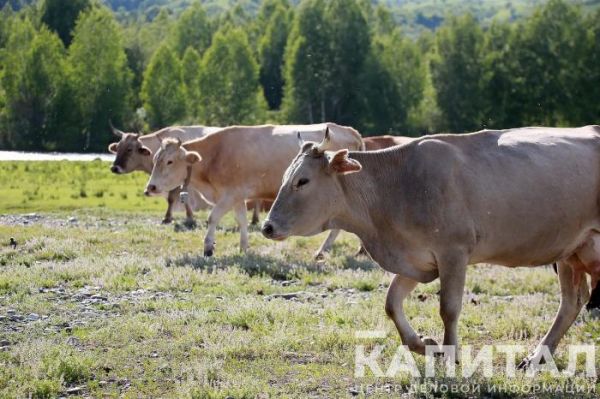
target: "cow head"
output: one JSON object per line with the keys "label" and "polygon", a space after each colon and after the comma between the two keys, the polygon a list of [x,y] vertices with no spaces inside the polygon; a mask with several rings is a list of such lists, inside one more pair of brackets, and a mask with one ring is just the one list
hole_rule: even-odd
{"label": "cow head", "polygon": [[108,150],[112,153],[117,155],[111,167],[112,173],[121,174],[129,173],[136,170],[147,170],[151,167],[152,157],[152,151],[141,143],[139,139],[141,135],[133,133],[126,133],[117,129],[110,123],[111,131],[120,139],[119,142],[110,144]]}
{"label": "cow head", "polygon": [[187,151],[182,145],[180,138],[167,138],[161,141],[161,146],[154,156],[154,164],[150,178],[145,191],[145,195],[150,196],[155,196],[172,190],[184,184],[187,176],[188,167],[200,161],[201,157],[197,152],[191,151]]}
{"label": "cow head", "polygon": [[304,142],[298,133],[299,144],[301,148],[299,153],[285,172],[282,184],[276,199],[262,227],[262,232],[265,237],[277,240],[286,238],[292,235],[311,236],[327,230],[329,222],[336,214],[343,199],[343,191],[338,180],[338,176],[357,172],[361,170],[361,165],[355,160],[348,158],[348,150],[342,150],[334,152],[326,151],[329,145],[329,130],[327,129],[322,143]]}

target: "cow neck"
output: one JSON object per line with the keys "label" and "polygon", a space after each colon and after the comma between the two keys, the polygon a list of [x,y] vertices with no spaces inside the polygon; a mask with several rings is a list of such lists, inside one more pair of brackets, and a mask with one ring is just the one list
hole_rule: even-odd
{"label": "cow neck", "polygon": [[374,218],[371,214],[372,210],[380,210],[385,208],[380,203],[382,199],[380,195],[381,187],[390,187],[397,184],[397,173],[391,173],[390,164],[395,169],[402,169],[406,150],[395,149],[394,151],[360,152],[350,152],[349,157],[361,163],[362,167],[361,172],[338,176],[338,181],[342,189],[344,201],[343,211],[332,221],[333,228],[340,228],[359,235],[372,235],[375,228]]}
{"label": "cow neck", "polygon": [[153,168],[153,155],[157,152],[160,147],[160,138],[158,138],[156,134],[151,134],[153,135],[148,135],[140,137],[139,140],[142,145],[148,148],[152,151],[151,155],[143,157],[142,165],[140,167],[141,170],[151,175]]}

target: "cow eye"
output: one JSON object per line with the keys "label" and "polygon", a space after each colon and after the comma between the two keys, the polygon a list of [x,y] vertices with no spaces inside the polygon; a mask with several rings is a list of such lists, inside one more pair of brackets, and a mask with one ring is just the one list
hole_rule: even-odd
{"label": "cow eye", "polygon": [[306,185],[309,181],[309,179],[303,178],[299,179],[299,180],[297,184],[297,187],[300,187]]}
{"label": "cow eye", "polygon": [[174,161],[170,160],[167,162],[167,165],[171,165],[173,162]]}
{"label": "cow eye", "polygon": [[127,151],[128,152],[132,152],[133,151],[130,147]]}

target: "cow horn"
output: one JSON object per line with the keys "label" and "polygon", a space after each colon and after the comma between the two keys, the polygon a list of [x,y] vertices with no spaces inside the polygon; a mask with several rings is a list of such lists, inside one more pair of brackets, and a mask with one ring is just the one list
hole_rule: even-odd
{"label": "cow horn", "polygon": [[327,127],[325,131],[325,134],[323,140],[320,144],[317,145],[316,149],[317,151],[322,153],[328,150],[328,149],[330,145],[330,140],[329,127]]}
{"label": "cow horn", "polygon": [[182,143],[181,139],[178,137],[176,138],[178,145],[178,147],[181,147]]}
{"label": "cow horn", "polygon": [[302,149],[304,144],[304,141],[299,131],[296,131],[297,135],[298,144],[300,149]]}
{"label": "cow horn", "polygon": [[122,138],[125,133],[119,130],[114,127],[111,120],[109,120],[109,124],[111,132],[117,136],[117,137]]}

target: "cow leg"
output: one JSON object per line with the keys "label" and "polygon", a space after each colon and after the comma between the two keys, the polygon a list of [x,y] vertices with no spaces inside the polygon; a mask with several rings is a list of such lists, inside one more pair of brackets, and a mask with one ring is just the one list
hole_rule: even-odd
{"label": "cow leg", "polygon": [[324,255],[325,252],[329,252],[335,241],[340,232],[339,228],[334,230],[331,230],[328,236],[321,246],[314,255],[314,259],[322,259]]}
{"label": "cow leg", "polygon": [[174,204],[179,198],[179,188],[175,188],[177,189],[171,190],[168,194],[167,199],[168,207],[164,218],[162,222],[162,224],[169,224],[173,222],[172,209]]}
{"label": "cow leg", "polygon": [[216,227],[221,219],[232,207],[235,202],[231,199],[226,197],[222,197],[215,205],[210,212],[207,220],[208,226],[207,232],[205,236],[204,243],[204,256],[212,256],[214,252]]}
{"label": "cow leg", "polygon": [[559,309],[550,329],[533,352],[522,361],[517,368],[522,369],[526,369],[533,362],[537,364],[541,363],[543,353],[542,348],[547,345],[550,355],[554,353],[559,342],[575,320],[581,309],[590,296],[587,281],[585,275],[579,280],[577,285],[574,285],[573,270],[570,264],[562,260],[558,265],[558,270],[559,282],[561,293],[561,299]]}
{"label": "cow leg", "polygon": [[246,252],[248,248],[248,240],[247,217],[247,208],[245,202],[241,201],[243,202],[234,205],[234,210],[235,218],[238,224],[240,231],[240,251]]}
{"label": "cow leg", "polygon": [[252,225],[258,225],[259,221],[259,216],[262,203],[261,201],[256,201],[256,199],[253,203],[253,214],[251,222]]}
{"label": "cow leg", "polygon": [[184,222],[184,225],[191,228],[191,227],[195,227],[196,223],[194,219],[193,209],[192,208],[190,204],[189,196],[188,195],[188,199],[189,200],[184,203],[186,214],[186,218]]}
{"label": "cow leg", "polygon": [[458,360],[458,322],[462,307],[462,301],[465,284],[467,263],[467,259],[461,254],[450,254],[446,256],[442,256],[438,262],[438,266],[440,282],[440,313],[444,326],[444,335],[443,346],[451,346],[450,350],[453,351],[454,358]]}
{"label": "cow leg", "polygon": [[428,337],[421,338],[414,330],[406,318],[403,307],[403,303],[405,299],[414,289],[419,282],[397,275],[395,275],[388,289],[385,305],[385,310],[387,314],[393,321],[400,335],[402,343],[408,347],[410,351],[423,355],[425,355],[425,347],[428,345],[438,345],[435,341]]}

